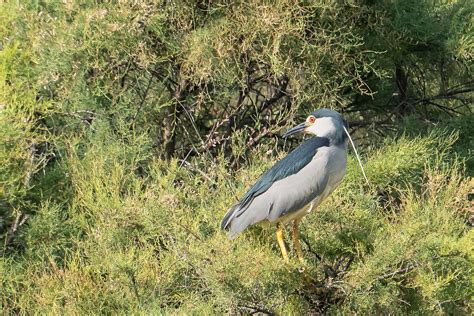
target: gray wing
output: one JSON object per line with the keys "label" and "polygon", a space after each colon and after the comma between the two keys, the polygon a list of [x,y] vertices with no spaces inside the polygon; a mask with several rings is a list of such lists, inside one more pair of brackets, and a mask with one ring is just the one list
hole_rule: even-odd
{"label": "gray wing", "polygon": [[285,157],[279,161],[271,168],[264,173],[258,180],[247,192],[238,203],[228,210],[221,223],[221,229],[227,229],[232,219],[237,216],[241,216],[248,208],[255,198],[267,191],[275,182],[286,178],[297,173],[310,163],[317,152],[319,148],[325,147],[329,146],[329,139],[322,137],[313,137],[304,142]]}
{"label": "gray wing", "polygon": [[262,175],[259,179],[248,191],[239,202],[240,208],[240,212],[244,212],[249,203],[257,196],[265,192],[275,182],[290,176],[298,172],[308,164],[313,158],[319,148],[329,146],[329,139],[324,137],[313,137],[304,142],[285,157],[279,161],[271,168]]}
{"label": "gray wing", "polygon": [[229,210],[236,215],[228,222],[229,237],[233,238],[249,226],[266,220],[270,222],[277,222],[279,218],[297,211],[301,209],[317,198],[322,195],[328,184],[333,168],[335,171],[337,162],[331,160],[331,154],[332,148],[326,147],[321,147],[317,152],[309,163],[294,174],[274,182],[270,186],[267,190],[253,199],[244,212],[236,214],[236,210]]}

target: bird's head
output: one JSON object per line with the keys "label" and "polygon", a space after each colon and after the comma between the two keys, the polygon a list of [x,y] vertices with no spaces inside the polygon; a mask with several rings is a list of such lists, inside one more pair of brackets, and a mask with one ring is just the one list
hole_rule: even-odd
{"label": "bird's head", "polygon": [[323,108],[315,111],[310,114],[303,123],[297,125],[286,132],[283,137],[287,137],[296,133],[303,132],[321,137],[325,137],[329,139],[332,144],[339,144],[345,142],[347,138],[344,128],[347,128],[347,123],[339,113],[333,110]]}

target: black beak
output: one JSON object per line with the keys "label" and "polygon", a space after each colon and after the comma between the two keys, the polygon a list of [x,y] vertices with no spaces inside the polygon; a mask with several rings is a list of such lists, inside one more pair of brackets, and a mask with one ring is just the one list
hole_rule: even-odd
{"label": "black beak", "polygon": [[304,129],[307,127],[306,122],[299,124],[292,128],[287,131],[283,136],[285,138],[294,134],[304,131]]}

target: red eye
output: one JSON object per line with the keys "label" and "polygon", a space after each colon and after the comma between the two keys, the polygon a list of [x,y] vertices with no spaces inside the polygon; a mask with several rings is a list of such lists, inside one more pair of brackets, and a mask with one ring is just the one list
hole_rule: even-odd
{"label": "red eye", "polygon": [[308,116],[308,122],[312,124],[315,122],[316,118],[314,116],[310,116],[309,118]]}

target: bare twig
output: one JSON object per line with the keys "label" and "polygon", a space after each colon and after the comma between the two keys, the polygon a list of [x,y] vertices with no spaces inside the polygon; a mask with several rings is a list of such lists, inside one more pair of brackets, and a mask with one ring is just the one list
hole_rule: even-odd
{"label": "bare twig", "polygon": [[181,165],[183,165],[194,171],[195,171],[201,174],[205,179],[214,184],[218,184],[213,180],[203,171],[199,169],[187,161],[183,159],[177,161],[181,162]]}
{"label": "bare twig", "polygon": [[378,277],[377,278],[378,281],[386,279],[392,278],[397,275],[404,274],[405,274],[418,267],[418,264],[410,264],[404,268],[391,272],[386,273]]}
{"label": "bare twig", "polygon": [[148,95],[149,90],[155,75],[151,74],[146,87],[145,90],[141,96],[141,100],[138,106],[136,111],[131,120],[130,127],[131,128],[133,128],[134,125],[137,117],[143,106]]}
{"label": "bare twig", "polygon": [[313,250],[310,244],[307,239],[303,236],[301,236],[300,239],[305,243],[307,247],[309,252],[316,256],[316,257],[320,262],[322,259],[322,257],[314,251]]}
{"label": "bare twig", "polygon": [[20,227],[25,223],[29,216],[29,215],[18,212],[16,217],[14,221],[8,231],[5,238],[5,248],[9,247],[13,241],[15,234]]}

